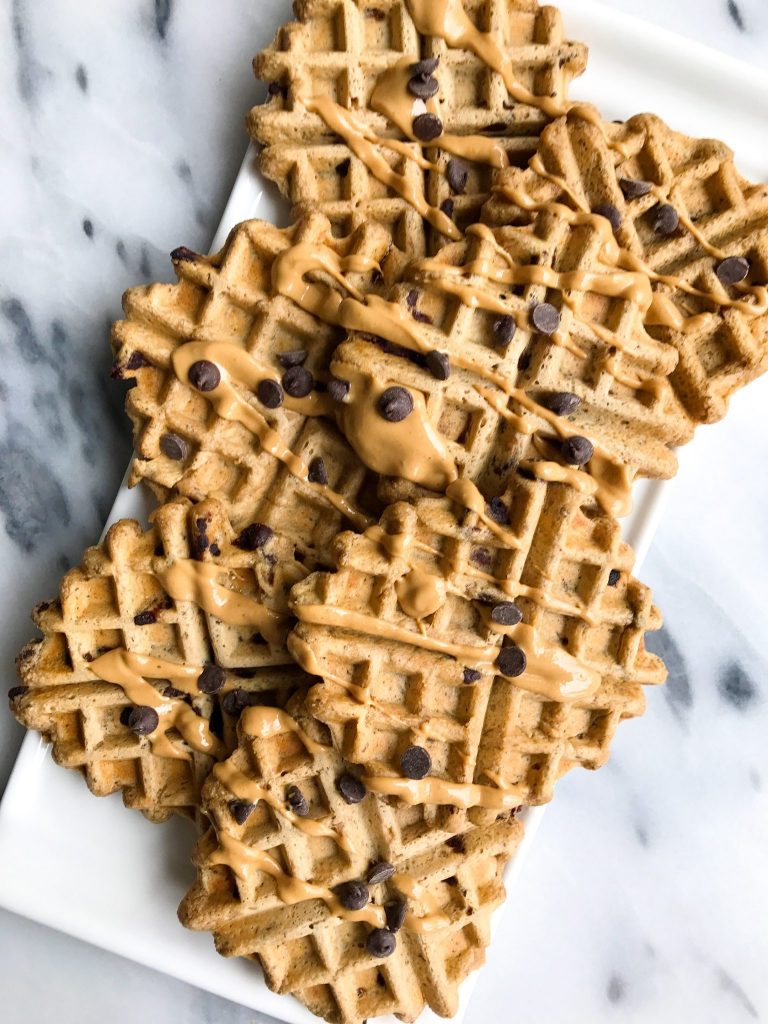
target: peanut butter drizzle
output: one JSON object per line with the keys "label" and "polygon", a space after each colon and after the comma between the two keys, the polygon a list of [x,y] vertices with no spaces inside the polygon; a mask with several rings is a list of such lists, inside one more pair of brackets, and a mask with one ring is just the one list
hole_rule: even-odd
{"label": "peanut butter drizzle", "polygon": [[[320,494],[358,529],[363,530],[371,523],[370,519],[357,509],[343,496],[327,485],[313,483],[308,480],[309,469],[305,462],[288,447],[281,435],[267,421],[235,388],[226,366],[216,363],[222,376],[218,386],[204,395],[221,418],[243,424],[259,441],[262,449],[283,463],[295,477]],[[173,354],[172,360],[174,372],[182,382],[187,383],[190,368],[200,357],[200,343],[188,343],[178,347]],[[314,407],[319,415],[320,403]]]}
{"label": "peanut butter drizzle", "polygon": [[174,687],[192,695],[200,694],[196,683],[203,668],[179,664],[157,657],[137,654],[122,648],[117,648],[99,657],[90,664],[90,669],[102,680],[120,686],[133,704],[154,708],[159,718],[158,727],[148,737],[153,753],[160,757],[178,759],[189,759],[189,753],[178,748],[165,734],[175,728],[194,750],[220,759],[226,753],[222,743],[210,730],[208,722],[200,716],[180,698],[162,696],[154,686],[147,682],[147,678],[169,680]]}
{"label": "peanut butter drizzle", "polygon": [[508,636],[525,651],[527,660],[526,670],[513,681],[520,688],[540,696],[549,701],[566,704],[586,699],[596,693],[602,681],[598,672],[583,665],[570,653],[555,645],[543,643],[534,627],[523,622],[513,626],[503,626],[493,622],[486,611],[484,618],[490,630]]}
{"label": "peanut butter drizzle", "polygon": [[155,575],[167,592],[174,600],[191,602],[227,624],[255,626],[263,637],[271,644],[278,645],[284,643],[287,632],[285,625],[286,618],[267,608],[252,596],[235,591],[219,583],[217,578],[230,571],[223,566],[186,559],[177,561],[167,568],[155,571]]}
{"label": "peanut butter drizzle", "polygon": [[285,801],[278,798],[275,793],[261,786],[254,780],[236,768],[228,760],[214,766],[213,772],[218,781],[237,799],[255,804],[261,801],[265,803],[278,815],[282,817],[300,831],[313,838],[330,838],[345,852],[355,853],[355,847],[351,840],[320,820],[299,816],[287,808]]}
{"label": "peanut butter drizzle", "polygon": [[404,613],[412,618],[420,620],[433,614],[444,605],[446,598],[446,584],[444,580],[418,568],[411,568],[409,572],[395,582],[395,590],[398,600],[398,604]]}
{"label": "peanut butter drizzle", "polygon": [[[331,889],[302,880],[283,871],[276,859],[268,852],[255,848],[222,831],[218,831],[219,848],[211,853],[208,860],[208,864],[227,866],[244,884],[249,884],[256,872],[265,873],[274,879],[277,896],[285,905],[292,905],[309,900],[319,900],[324,903],[332,916],[349,921],[366,923],[374,927],[386,927],[386,917],[384,907],[370,904],[358,911],[346,910]],[[403,927],[415,933],[424,934],[446,927],[450,922],[446,914],[430,911],[420,917],[409,911],[406,916]]]}
{"label": "peanut butter drizzle", "polygon": [[411,807],[421,804],[449,805],[466,810],[476,807],[499,811],[511,809],[519,806],[521,797],[519,791],[511,787],[504,789],[478,784],[453,782],[429,776],[420,780],[397,777],[368,775],[362,778],[367,789],[377,794],[396,797]]}
{"label": "peanut butter drizzle", "polygon": [[330,750],[328,746],[312,739],[290,714],[280,709],[258,706],[246,708],[242,713],[240,723],[242,731],[247,735],[260,739],[268,739],[281,734],[292,733],[300,739],[310,753],[317,755]]}

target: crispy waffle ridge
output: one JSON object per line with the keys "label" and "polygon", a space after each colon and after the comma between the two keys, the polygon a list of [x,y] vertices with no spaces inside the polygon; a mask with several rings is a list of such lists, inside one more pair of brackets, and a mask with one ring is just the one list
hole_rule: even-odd
{"label": "crispy waffle ridge", "polygon": [[[276,257],[294,245],[326,244],[331,254],[357,256],[373,265],[384,257],[390,242],[380,227],[362,227],[350,239],[333,240],[327,220],[315,215],[284,231],[264,222],[250,221],[235,227],[221,252],[208,258],[182,249],[172,253],[179,282],[131,289],[124,295],[125,318],[113,327],[114,375],[136,378],[125,405],[134,425],[136,456],[132,465],[131,485],[145,479],[162,500],[176,492],[194,501],[215,496],[225,504],[237,530],[255,519],[268,522],[292,538],[308,560],[327,564],[331,541],[347,521],[337,508],[344,503],[355,513],[367,504],[369,475],[334,426],[315,414],[319,392],[270,410],[255,398],[253,381],[236,380],[239,369],[255,378],[281,380],[285,372],[278,357],[301,350],[308,352],[304,365],[321,384],[326,379],[330,354],[344,333],[299,308],[290,298],[272,294],[272,270]],[[184,358],[189,344],[214,347],[200,354],[230,368],[233,399],[202,393],[174,372],[174,358]],[[308,470],[316,459],[322,459],[328,479],[328,492],[307,480]],[[345,276],[352,286],[366,289],[372,273],[351,271]],[[276,441],[287,453],[287,460],[276,457],[269,446]],[[319,273],[315,275],[334,288],[335,282]],[[299,467],[287,464],[295,456]]]}
{"label": "crispy waffle ridge", "polygon": [[[324,679],[309,692],[307,708],[329,726],[344,757],[381,781],[401,776],[400,759],[410,745],[423,746],[431,756],[430,778],[461,784],[438,793],[414,787],[383,789],[404,799],[443,803],[442,825],[454,829],[465,817],[457,812],[465,796],[471,821],[485,823],[501,808],[549,801],[556,780],[576,764],[595,769],[605,763],[618,722],[640,715],[644,709],[643,685],[663,683],[666,672],[660,660],[644,648],[644,634],[662,624],[648,589],[631,575],[634,555],[610,517],[585,515],[575,489],[518,478],[505,495],[508,526],[493,533],[476,515],[440,498],[395,504],[386,510],[379,525],[362,535],[342,533],[337,544],[337,572],[313,574],[293,588],[291,602],[299,621],[289,637],[289,648],[305,670]],[[527,669],[517,678],[505,677],[493,658],[508,641],[527,653]],[[522,614],[522,625],[505,628],[494,623],[494,608],[512,600]],[[556,686],[547,686],[546,673],[555,662],[564,669]],[[490,800],[484,808],[474,785],[484,787]]]}
{"label": "crispy waffle ridge", "polygon": [[[356,392],[357,380],[377,381],[377,389],[399,384],[424,395],[426,416],[445,458],[489,495],[502,489],[510,472],[523,462],[566,462],[559,452],[564,437],[584,435],[596,446],[597,457],[586,469],[603,487],[597,498],[611,514],[624,514],[632,481],[637,477],[670,478],[678,469],[673,447],[691,438],[691,423],[668,382],[678,362],[674,348],[652,338],[642,325],[643,302],[650,301],[650,289],[642,275],[621,273],[604,255],[611,238],[607,220],[595,216],[576,223],[551,211],[541,211],[531,225],[490,229],[481,224],[470,230],[465,241],[446,246],[436,258],[413,262],[384,302],[372,297],[346,342],[335,351],[331,368],[337,377],[353,381],[349,401],[365,401]],[[561,325],[554,337],[536,329],[536,307],[545,304],[556,307]],[[574,393],[581,403],[573,414],[553,416],[547,405],[554,393]],[[415,493],[406,479],[392,479],[381,494],[389,502]],[[450,376],[442,380],[432,372],[427,355],[442,352],[450,361]],[[616,295],[604,294],[618,274],[619,282],[641,283]],[[581,487],[589,483],[581,473],[570,477]],[[498,330],[508,324],[514,332],[511,338]],[[386,465],[374,467],[387,474]]]}
{"label": "crispy waffle ridge", "polygon": [[[538,155],[526,172],[511,168],[498,176],[496,194],[483,213],[489,223],[521,223],[532,216],[517,203],[521,190],[536,202],[556,202],[589,211],[610,202],[622,220],[616,234],[620,245],[656,275],[655,290],[668,299],[689,322],[686,329],[650,325],[652,335],[676,348],[680,358],[670,381],[694,422],[713,422],[725,415],[729,397],[768,368],[768,304],[763,287],[768,279],[768,186],[747,181],[737,172],[731,150],[719,141],[690,138],[672,130],[658,117],[644,113],[620,125],[596,125],[576,116],[559,119],[543,132]],[[743,285],[731,286],[722,282],[715,271],[725,256],[746,257],[751,267]],[[672,205],[680,217],[680,226],[669,235],[657,233],[653,224],[662,204]],[[644,182],[652,186],[644,195],[627,199],[620,181]],[[742,308],[731,304],[742,299]]]}
{"label": "crispy waffle ridge", "polygon": [[[211,500],[195,505],[179,498],[155,511],[149,531],[132,520],[121,520],[109,530],[103,543],[86,551],[82,565],[64,575],[58,600],[36,606],[33,617],[44,637],[25,646],[17,661],[23,686],[14,693],[11,709],[22,724],[41,733],[53,744],[53,757],[60,765],[82,771],[93,794],[102,796],[121,790],[126,805],[140,810],[157,822],[176,812],[195,815],[201,786],[216,757],[225,756],[236,745],[235,716],[249,701],[283,704],[303,679],[285,647],[288,590],[306,570],[293,560],[293,544],[274,533],[259,547],[235,547],[237,538],[220,503]],[[163,572],[180,566],[194,572],[211,573],[226,598],[230,590],[246,596],[245,624],[224,620],[207,613],[165,577]],[[187,669],[186,679],[145,677],[143,696],[134,703],[122,686],[101,679],[95,670],[108,652],[159,659],[169,671]],[[137,735],[121,719],[137,704],[145,705],[161,697],[160,722],[181,716],[180,724],[150,735]],[[208,663],[224,668],[225,684],[215,695],[200,691],[196,677]],[[275,618],[268,637],[257,632],[262,607]]]}
{"label": "crispy waffle ridge", "polygon": [[[306,102],[315,96],[329,97],[380,139],[397,139],[409,146],[403,153],[377,146],[378,153],[404,178],[408,189],[437,209],[449,198],[453,204],[451,215],[460,226],[475,221],[491,187],[493,168],[472,162],[466,187],[458,195],[451,191],[445,177],[448,154],[412,141],[391,120],[372,109],[371,98],[379,77],[405,59],[441,58],[436,74],[440,87],[438,110],[446,131],[462,136],[483,134],[497,139],[511,162],[522,162],[535,151],[538,135],[547,120],[539,108],[512,100],[500,75],[467,49],[451,49],[441,38],[419,34],[406,0],[298,0],[294,5],[298,21],[283,26],[270,46],[255,58],[256,75],[270,84],[270,99],[250,112],[249,125],[253,138],[264,146],[260,166],[290,200],[296,213],[317,208],[329,218],[337,234],[346,234],[359,225],[371,221],[384,225],[393,239],[395,263],[439,245],[441,237],[400,194],[382,182]],[[586,65],[586,47],[565,40],[559,10],[530,0],[464,0],[462,7],[479,30],[498,33],[518,81],[536,95],[564,103],[571,80],[582,73]],[[422,170],[413,157],[427,157],[435,167]]]}
{"label": "crispy waffle ridge", "polygon": [[[390,1013],[412,1022],[426,1005],[442,1016],[452,1016],[458,1008],[458,985],[483,962],[490,935],[490,917],[504,899],[502,869],[522,838],[522,827],[507,812],[486,826],[466,828],[459,837],[435,826],[426,807],[414,808],[367,793],[359,803],[347,803],[338,784],[348,767],[328,742],[327,732],[295,702],[289,726],[253,707],[240,719],[241,744],[229,760],[215,769],[204,788],[204,808],[212,826],[198,843],[195,856],[199,877],[180,907],[179,916],[188,928],[211,931],[220,954],[258,959],[271,990],[292,994],[326,1021],[355,1024]],[[359,913],[345,912],[334,895],[343,882],[365,879],[370,865],[385,860],[397,871],[389,881],[370,885],[371,902]],[[409,913],[392,954],[387,959],[372,955],[367,944],[373,928],[385,925],[385,905],[402,901],[405,896]],[[306,816],[291,815],[288,792],[297,787],[306,802]],[[302,891],[302,880],[313,887]]]}

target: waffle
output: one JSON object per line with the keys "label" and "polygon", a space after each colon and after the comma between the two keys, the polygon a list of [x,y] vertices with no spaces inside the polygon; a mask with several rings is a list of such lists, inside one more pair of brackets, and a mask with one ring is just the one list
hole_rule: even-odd
{"label": "waffle", "polygon": [[[443,1017],[457,1012],[459,983],[483,962],[490,935],[490,915],[503,899],[502,870],[523,834],[520,824],[507,813],[485,827],[469,828],[459,838],[437,828],[424,818],[428,808],[414,808],[368,794],[359,803],[348,804],[337,787],[347,765],[329,745],[321,727],[297,706],[293,713],[313,742],[313,750],[292,730],[264,736],[261,728],[249,732],[248,711],[241,721],[241,745],[225,765],[219,766],[204,787],[204,808],[213,824],[196,849],[197,881],[180,906],[180,919],[189,928],[212,931],[220,954],[258,959],[270,989],[295,995],[315,1014],[338,1024],[355,1024],[390,1012],[412,1022],[426,1004]],[[324,901],[341,883],[365,878],[371,863],[387,860],[398,872],[390,881],[371,886],[372,903],[354,921]],[[385,924],[384,904],[407,895],[409,913],[393,954],[386,959],[373,956],[366,947],[373,926]],[[298,787],[308,804],[308,816],[299,819],[286,813],[290,787]],[[242,825],[232,814],[233,797],[255,805]],[[305,894],[285,890],[292,879],[308,880],[315,888]],[[420,934],[418,919],[425,916],[436,927]],[[307,821],[313,828],[321,821],[325,835],[307,834]]]}
{"label": "waffle", "polygon": [[[400,193],[381,181],[318,114],[308,109],[308,100],[318,96],[328,97],[352,114],[358,127],[380,139],[396,139],[407,145],[401,152],[376,145],[379,157],[387,162],[417,199],[437,211],[448,199],[452,204],[451,217],[461,227],[474,221],[491,187],[493,168],[476,162],[468,165],[469,177],[462,194],[453,194],[445,177],[448,154],[413,141],[389,119],[372,109],[371,99],[379,77],[402,61],[439,57],[437,110],[447,133],[496,139],[510,162],[521,163],[535,151],[538,136],[547,119],[538,107],[513,101],[498,74],[468,50],[450,49],[441,38],[419,35],[405,0],[300,0],[294,5],[298,20],[281,28],[272,44],[255,58],[256,76],[270,83],[270,99],[250,112],[249,125],[253,138],[264,146],[260,167],[291,201],[295,214],[317,208],[330,219],[337,234],[346,234],[359,225],[372,221],[384,225],[395,243],[392,258],[395,266],[442,243],[440,231],[431,231],[421,214]],[[564,103],[571,80],[585,71],[587,50],[580,44],[565,41],[559,12],[551,7],[540,8],[535,0],[465,0],[462,6],[479,29],[498,32],[518,81],[536,95]],[[413,159],[426,156],[434,168],[423,170]]]}
{"label": "waffle", "polygon": [[[369,309],[349,321],[358,328],[335,352],[331,369],[338,378],[376,380],[379,386],[402,385],[424,396],[426,419],[437,434],[447,462],[491,495],[501,490],[511,469],[535,461],[563,461],[557,453],[563,437],[583,435],[596,445],[598,457],[587,470],[602,486],[603,506],[613,514],[624,514],[631,484],[636,477],[670,478],[678,467],[672,447],[690,439],[693,426],[668,382],[678,358],[672,347],[652,338],[641,324],[643,303],[650,301],[650,290],[641,275],[623,274],[620,279],[639,280],[646,288],[609,298],[595,290],[609,285],[617,272],[604,256],[607,220],[597,217],[572,225],[566,217],[543,210],[529,226],[471,230],[466,241],[445,247],[436,259],[415,262],[389,294],[390,305],[369,299]],[[581,404],[571,416],[553,418],[543,407],[553,393],[575,393]],[[555,306],[561,315],[561,326],[554,338],[535,329],[536,307],[545,303]],[[551,281],[512,286],[492,279],[497,272],[530,275],[532,266]],[[452,366],[448,380],[436,379],[423,355],[431,351],[446,353]],[[414,491],[401,480],[390,482],[381,495],[389,502]],[[500,346],[497,328],[507,319],[517,327],[507,347]],[[589,292],[571,287],[580,280],[560,275],[596,275]],[[570,478],[583,486],[585,473]]]}
{"label": "waffle", "polygon": [[[12,702],[12,709],[22,725],[40,732],[53,744],[53,757],[59,764],[82,772],[92,793],[102,796],[120,790],[127,805],[160,822],[175,811],[194,815],[199,802],[199,790],[216,756],[223,756],[237,744],[230,692],[237,689],[242,705],[251,699],[283,704],[303,678],[285,649],[287,591],[306,570],[293,560],[292,542],[275,534],[261,547],[250,551],[234,546],[235,535],[220,504],[211,500],[195,506],[181,498],[155,511],[152,528],[144,532],[136,521],[123,520],[111,528],[102,544],[86,551],[82,565],[64,575],[59,600],[37,606],[33,617],[44,637],[25,646],[18,660],[23,690]],[[173,728],[161,740],[173,748],[163,750],[153,738],[134,734],[120,719],[135,706],[122,687],[102,680],[94,669],[100,657],[113,650],[151,656],[189,669],[189,701],[179,689],[183,681],[160,680],[159,695],[175,692],[168,702],[174,713],[197,714],[192,729],[210,727],[208,752],[188,742]],[[231,624],[205,612],[195,602],[182,598],[162,574],[174,566],[192,564],[202,568],[222,566],[219,583],[257,599],[275,618],[274,628],[266,627],[268,637],[250,625]],[[223,667],[227,677],[223,687],[215,697],[199,691],[196,676],[210,662]]]}
{"label": "waffle", "polygon": [[[430,778],[488,789],[490,811],[475,805],[476,791],[466,791],[471,821],[484,824],[500,807],[548,802],[557,779],[576,764],[595,769],[605,763],[617,724],[644,711],[643,685],[664,682],[664,664],[644,647],[644,632],[660,628],[661,618],[648,589],[630,575],[634,557],[613,519],[584,516],[577,492],[567,486],[517,478],[503,499],[509,523],[499,535],[476,516],[441,498],[394,505],[385,511],[380,526],[362,536],[342,533],[337,544],[337,573],[315,573],[294,587],[291,601],[299,622],[289,637],[289,648],[305,670],[324,679],[309,692],[308,709],[331,727],[342,755],[379,778],[400,775],[400,757],[412,744],[429,750],[432,766]],[[528,651],[528,668],[518,679],[504,677],[493,661],[506,635]],[[523,614],[523,626],[502,630],[492,621],[491,608],[512,600]],[[428,585],[419,583],[429,601],[420,612],[407,603],[412,570],[427,574]],[[444,790],[443,827],[457,828],[460,791]],[[563,664],[566,695],[542,682],[550,656]],[[588,683],[579,695],[569,689],[581,680]],[[324,622],[315,614],[325,605]],[[413,798],[425,798],[417,786]]]}
{"label": "waffle", "polygon": [[[208,345],[216,346],[216,360],[242,358],[258,377],[285,380],[278,357],[301,350],[309,352],[303,365],[323,388],[331,351],[344,333],[299,308],[291,299],[273,293],[271,274],[276,257],[294,244],[327,244],[332,255],[358,255],[364,264],[375,267],[390,243],[379,227],[361,228],[351,239],[332,240],[327,222],[321,217],[312,217],[285,231],[255,220],[236,227],[221,253],[207,258],[179,249],[173,255],[179,284],[157,284],[128,291],[123,299],[127,318],[114,326],[115,375],[136,378],[127,398],[127,410],[133,422],[136,453],[129,482],[147,481],[162,500],[177,492],[195,501],[215,496],[226,505],[236,530],[255,520],[266,521],[292,538],[308,564],[328,564],[327,552],[335,534],[351,521],[338,508],[349,508],[353,524],[365,523],[365,511],[373,493],[368,473],[332,424],[314,414],[328,398],[319,391],[270,411],[244,383],[231,382],[233,401],[228,409],[213,403],[174,372],[174,361]],[[326,489],[306,481],[307,471],[321,458],[329,481]],[[367,287],[372,271],[347,273],[350,287]],[[272,454],[272,444],[287,451],[284,461]],[[285,463],[297,457],[299,471]],[[187,344],[195,344],[197,349],[180,351]],[[248,427],[236,418],[250,418]]]}
{"label": "waffle", "polygon": [[[539,202],[555,201],[589,210],[606,203],[613,204],[622,220],[616,235],[621,246],[655,276],[657,293],[674,313],[689,319],[686,329],[649,324],[650,333],[679,351],[679,362],[669,379],[694,422],[713,422],[725,414],[730,396],[768,367],[768,311],[764,285],[768,277],[768,186],[749,183],[737,172],[731,151],[721,142],[690,138],[673,131],[654,115],[640,115],[621,125],[598,126],[575,116],[555,122],[543,133],[538,156],[528,171],[510,170],[499,176],[497,197],[488,205],[485,216],[492,224],[518,222],[531,217],[517,205],[521,190]],[[744,285],[729,286],[719,279],[716,269],[725,256],[746,257],[751,265]],[[661,204],[671,205],[679,216],[680,226],[670,234],[659,234],[653,226]],[[645,195],[627,199],[619,183],[623,180],[646,182],[654,187]],[[743,309],[729,304],[736,299],[743,303]]]}

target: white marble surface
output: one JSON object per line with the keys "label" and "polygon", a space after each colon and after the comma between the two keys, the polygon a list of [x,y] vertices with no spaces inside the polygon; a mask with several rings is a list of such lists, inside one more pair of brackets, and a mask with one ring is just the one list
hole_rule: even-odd
{"label": "white marble surface", "polygon": [[[764,867],[768,845],[768,704],[766,697],[768,562],[765,402],[768,386],[759,386],[735,402],[727,430],[712,428],[690,449],[643,576],[655,589],[668,623],[652,644],[666,656],[673,678],[666,689],[650,694],[647,717],[625,728],[610,766],[596,776],[581,772],[563,782],[511,902],[468,1016],[469,1024],[513,1020],[525,1024],[580,1024],[613,1019],[623,1022],[738,1022],[768,1018],[768,881]],[[259,93],[248,68],[251,54],[273,34],[254,0],[0,0],[0,513],[4,598],[0,656],[11,684],[13,655],[29,632],[27,607],[53,590],[61,569],[96,539],[129,455],[120,389],[108,381],[107,323],[119,312],[119,293],[130,284],[169,276],[168,251],[180,243],[203,248],[212,234],[245,148],[242,117]],[[187,1024],[255,1022],[259,1015],[0,911],[0,1019],[15,1024],[183,1021]],[[612,4],[763,66],[768,37],[766,0],[612,0]],[[4,713],[0,717],[0,790],[22,735]],[[745,443],[734,446],[734,423]]]}

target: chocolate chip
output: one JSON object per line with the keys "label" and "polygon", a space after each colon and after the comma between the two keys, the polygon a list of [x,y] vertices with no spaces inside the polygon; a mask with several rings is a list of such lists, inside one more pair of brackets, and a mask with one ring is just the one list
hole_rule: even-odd
{"label": "chocolate chip", "polygon": [[619,180],[619,185],[626,199],[631,200],[643,197],[651,192],[652,188],[652,184],[641,180],[623,178]]}
{"label": "chocolate chip", "polygon": [[142,353],[134,351],[130,356],[125,365],[126,369],[129,370],[134,371],[140,368],[151,366],[150,362]]}
{"label": "chocolate chip", "polygon": [[295,785],[290,785],[286,791],[286,800],[291,810],[299,817],[306,817],[309,813],[309,807],[306,798],[300,788]]}
{"label": "chocolate chip", "polygon": [[586,438],[578,435],[566,439],[563,443],[561,449],[563,458],[569,465],[582,466],[589,462],[594,454],[594,445]]}
{"label": "chocolate chip", "polygon": [[341,903],[344,908],[351,911],[357,911],[362,909],[367,906],[370,898],[368,887],[364,882],[358,881],[351,881],[343,884],[336,890]]}
{"label": "chocolate chip", "polygon": [[620,228],[622,223],[622,218],[619,209],[612,203],[607,202],[596,205],[592,212],[607,219],[610,223],[614,232]]}
{"label": "chocolate chip", "polygon": [[653,229],[658,234],[667,237],[672,235],[677,231],[680,221],[679,215],[675,208],[669,204],[660,204],[653,210]]}
{"label": "chocolate chip", "polygon": [[129,708],[126,717],[125,723],[129,729],[139,736],[145,736],[150,734],[156,730],[159,724],[159,716],[156,710],[151,707],[142,705]]}
{"label": "chocolate chip", "polygon": [[306,360],[308,356],[308,351],[303,349],[299,349],[279,354],[277,358],[279,362],[286,370],[297,366],[301,366]]}
{"label": "chocolate chip", "polygon": [[228,806],[230,813],[235,821],[239,825],[244,825],[248,818],[255,808],[255,804],[240,800],[234,800],[229,802]]}
{"label": "chocolate chip", "polygon": [[487,503],[486,508],[489,517],[496,523],[500,525],[510,525],[510,518],[508,509],[504,501],[499,497],[494,497]]}
{"label": "chocolate chip", "polygon": [[519,646],[512,644],[501,649],[497,657],[496,662],[497,666],[505,676],[512,677],[520,676],[526,670],[527,660],[525,653]]}
{"label": "chocolate chip", "polygon": [[559,328],[561,320],[560,312],[551,304],[546,301],[537,305],[533,308],[531,316],[534,327],[541,333],[551,337]]}
{"label": "chocolate chip", "polygon": [[462,161],[452,157],[448,162],[446,169],[446,177],[449,185],[453,192],[458,194],[462,194],[466,187],[468,179],[468,168]]}
{"label": "chocolate chip", "polygon": [[408,82],[407,89],[415,97],[425,101],[437,94],[439,90],[439,84],[437,79],[432,76],[428,76],[414,75]]}
{"label": "chocolate chip", "polygon": [[315,457],[310,462],[308,470],[308,481],[315,484],[324,485],[328,484],[328,477],[326,467],[322,457]]}
{"label": "chocolate chip", "polygon": [[403,753],[400,758],[400,767],[406,777],[411,779],[418,780],[422,779],[428,775],[432,767],[432,762],[431,757],[426,749],[415,745],[410,745]]}
{"label": "chocolate chip", "polygon": [[203,669],[197,681],[198,689],[203,693],[211,695],[219,692],[225,684],[226,679],[226,675],[223,669],[217,665],[213,664],[208,664]]}
{"label": "chocolate chip", "polygon": [[469,668],[464,668],[463,673],[463,681],[467,684],[471,684],[479,681],[482,677],[482,673],[477,670]]}
{"label": "chocolate chip", "polygon": [[192,250],[184,246],[175,248],[170,254],[170,257],[173,262],[190,262],[195,261],[201,257]]}
{"label": "chocolate chip", "polygon": [[716,275],[723,285],[729,286],[741,283],[748,276],[750,269],[750,263],[745,257],[732,256],[724,259],[716,268]]}
{"label": "chocolate chip", "polygon": [[445,845],[447,846],[456,852],[462,854],[466,852],[465,842],[463,836],[455,835],[446,840]]}
{"label": "chocolate chip", "polygon": [[327,385],[327,392],[334,401],[342,402],[349,393],[351,387],[350,382],[336,378],[331,378]]}
{"label": "chocolate chip", "polygon": [[28,692],[29,687],[21,685],[13,687],[8,691],[8,699],[12,702],[19,698]]}
{"label": "chocolate chip", "polygon": [[413,75],[426,76],[434,74],[440,62],[440,57],[433,57],[424,59],[409,66],[409,70]]}
{"label": "chocolate chip", "polygon": [[174,461],[182,461],[187,458],[189,452],[189,448],[185,439],[174,433],[166,433],[160,437],[159,447],[162,453],[168,458]]}
{"label": "chocolate chip", "polygon": [[134,625],[139,626],[144,626],[155,623],[157,620],[157,613],[153,610],[141,612],[134,616]]}
{"label": "chocolate chip", "polygon": [[353,805],[361,802],[364,798],[366,794],[366,789],[363,783],[354,776],[348,773],[344,773],[339,779],[337,783],[337,787],[339,792],[347,804]]}
{"label": "chocolate chip", "polygon": [[542,402],[545,407],[559,416],[568,416],[577,410],[581,404],[581,400],[577,395],[567,392],[556,392],[547,396]]}
{"label": "chocolate chip", "polygon": [[378,399],[377,407],[380,414],[384,419],[390,422],[400,422],[405,419],[413,412],[414,402],[411,393],[403,387],[395,386],[386,389]]}
{"label": "chocolate chip", "polygon": [[204,393],[215,390],[219,386],[221,379],[221,374],[219,368],[212,362],[208,360],[200,360],[193,363],[188,372],[188,378],[191,384],[198,390]]}
{"label": "chocolate chip", "polygon": [[221,702],[224,712],[231,716],[236,717],[249,705],[249,696],[247,692],[241,688],[236,688],[226,693]]}
{"label": "chocolate chip", "polygon": [[438,350],[432,350],[426,354],[426,365],[433,377],[439,380],[446,380],[450,377],[451,371],[451,367],[449,358],[447,354]]}
{"label": "chocolate chip", "polygon": [[301,366],[294,366],[285,373],[282,379],[282,384],[286,394],[298,399],[306,396],[312,391],[314,384],[314,378],[310,371]]}
{"label": "chocolate chip", "polygon": [[273,536],[273,530],[268,526],[258,523],[252,523],[243,530],[233,544],[242,550],[253,551],[263,547]]}
{"label": "chocolate chip", "polygon": [[452,219],[454,215],[455,205],[453,198],[447,198],[440,204],[440,209],[448,218]]}
{"label": "chocolate chip", "polygon": [[388,930],[393,933],[398,932],[403,926],[407,912],[407,902],[404,900],[399,900],[385,905],[385,914]]}
{"label": "chocolate chip", "polygon": [[522,619],[522,613],[516,604],[510,601],[497,603],[491,610],[491,620],[498,624],[512,626],[517,625]]}
{"label": "chocolate chip", "polygon": [[386,958],[392,955],[395,950],[397,942],[394,934],[387,929],[379,928],[375,928],[369,935],[367,941],[367,948],[369,953],[376,958]]}
{"label": "chocolate chip", "polygon": [[270,409],[276,409],[282,405],[284,399],[283,390],[280,384],[274,379],[269,378],[260,381],[257,387],[256,392],[257,397],[262,404]]}
{"label": "chocolate chip", "polygon": [[215,557],[220,556],[221,552],[219,545],[214,542],[212,542],[209,549],[211,554]]}
{"label": "chocolate chip", "polygon": [[608,586],[615,587],[618,583],[620,579],[621,575],[620,570],[614,568],[610,570],[608,580]]}
{"label": "chocolate chip", "polygon": [[515,319],[510,315],[504,315],[495,320],[493,324],[493,330],[496,344],[505,349],[509,346],[515,335],[517,327]]}
{"label": "chocolate chip", "polygon": [[369,869],[366,876],[367,883],[370,885],[376,885],[384,883],[393,877],[396,869],[393,865],[385,861],[380,861],[373,864]]}
{"label": "chocolate chip", "polygon": [[411,309],[415,308],[418,302],[419,298],[419,293],[418,289],[412,288],[408,293],[406,300],[406,304],[410,310]]}
{"label": "chocolate chip", "polygon": [[440,136],[443,131],[443,126],[441,120],[435,114],[427,113],[423,113],[416,116],[413,121],[412,126],[413,132],[417,139],[423,142],[431,142]]}

